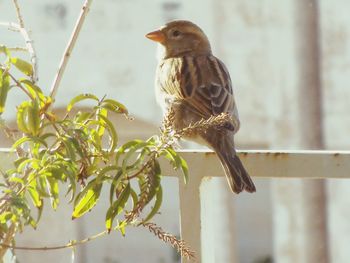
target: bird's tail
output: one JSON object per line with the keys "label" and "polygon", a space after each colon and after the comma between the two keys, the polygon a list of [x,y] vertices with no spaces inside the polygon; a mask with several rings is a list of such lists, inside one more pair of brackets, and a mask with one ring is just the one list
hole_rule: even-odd
{"label": "bird's tail", "polygon": [[238,194],[244,190],[251,193],[256,191],[255,186],[249,175],[245,169],[241,161],[233,149],[225,151],[217,151],[218,156],[225,171],[226,177],[230,187],[233,192]]}
{"label": "bird's tail", "polygon": [[255,185],[248,174],[239,158],[236,154],[233,135],[229,134],[226,134],[216,137],[212,135],[219,135],[211,132],[211,136],[206,137],[207,141],[212,147],[214,149],[218,156],[225,171],[226,177],[232,192],[237,193],[237,194],[243,191],[251,192],[251,193],[256,191]]}

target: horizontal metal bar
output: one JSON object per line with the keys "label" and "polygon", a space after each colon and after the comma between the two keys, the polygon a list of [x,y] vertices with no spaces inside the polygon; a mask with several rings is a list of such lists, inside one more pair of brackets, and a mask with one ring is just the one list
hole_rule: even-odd
{"label": "horizontal metal bar", "polygon": [[[249,173],[253,177],[278,178],[350,178],[350,151],[312,151],[308,150],[304,151],[253,150],[247,151],[238,151],[238,154]],[[214,152],[206,150],[180,150],[180,154],[188,162],[190,173],[194,169],[196,176],[205,177],[219,177],[224,175],[219,161]],[[165,166],[164,175],[169,176],[178,176],[170,166]],[[9,149],[0,148],[0,159],[8,155]]]}
{"label": "horizontal metal bar", "polygon": [[[248,151],[239,151],[238,154],[244,165],[252,177],[279,178],[350,178],[350,151],[270,151],[272,150],[260,151],[250,150]],[[203,177],[216,177],[224,175],[219,161],[214,152],[210,151],[189,151],[180,151],[181,155],[188,163],[191,175],[191,170],[195,169],[196,175]],[[175,174],[170,170],[163,173],[170,175]]]}

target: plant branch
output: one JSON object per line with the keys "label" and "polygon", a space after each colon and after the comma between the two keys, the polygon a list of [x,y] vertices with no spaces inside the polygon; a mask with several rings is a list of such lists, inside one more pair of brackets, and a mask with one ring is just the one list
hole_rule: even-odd
{"label": "plant branch", "polygon": [[136,177],[137,177],[142,173],[146,170],[145,169],[149,167],[151,163],[152,162],[153,162],[156,156],[157,152],[153,152],[150,156],[149,160],[135,173],[134,174],[127,177],[127,178],[125,179],[130,180]]}
{"label": "plant branch", "polygon": [[195,252],[190,249],[186,244],[184,240],[180,240],[175,236],[166,232],[160,227],[153,223],[141,223],[142,226],[148,228],[148,230],[164,242],[169,243],[175,248],[176,248],[181,255],[183,257],[193,261],[196,259]]}
{"label": "plant branch", "polygon": [[18,20],[20,27],[24,28],[24,23],[23,18],[21,14],[19,5],[17,1],[18,0],[13,0],[13,2],[15,6]]}
{"label": "plant branch", "polygon": [[93,0],[85,0],[85,2],[82,8],[76,24],[74,29],[73,30],[71,37],[67,45],[62,58],[60,64],[59,68],[52,84],[50,93],[50,97],[54,100],[55,97],[63,75],[72,52],[75,45],[80,32],[83,25],[86,17],[91,5],[92,1]]}
{"label": "plant branch", "polygon": [[4,243],[0,243],[0,247],[2,247],[19,250],[34,250],[39,251],[56,250],[69,248],[84,244],[88,242],[103,236],[107,234],[108,233],[106,229],[105,231],[99,233],[79,241],[71,241],[68,243],[64,245],[55,246],[47,247],[49,246],[41,247],[36,247],[18,246],[14,246]]}
{"label": "plant branch", "polygon": [[14,237],[16,230],[16,224],[14,223],[12,223],[8,229],[6,233],[6,235],[4,239],[4,247],[3,245],[0,249],[0,259],[2,259],[6,253],[8,247],[5,246],[10,246],[10,244],[12,241]]}
{"label": "plant branch", "polygon": [[7,251],[8,248],[14,237],[14,235],[16,231],[16,224],[14,223],[12,223],[8,229],[8,230],[4,239],[3,244],[0,249],[0,259],[3,259],[4,256]]}
{"label": "plant branch", "polygon": [[19,32],[19,30],[20,26],[18,24],[11,22],[0,22],[0,26],[8,27],[7,28],[7,29],[12,31]]}
{"label": "plant branch", "polygon": [[34,99],[33,97],[23,86],[11,73],[7,72],[7,73],[10,77],[16,84],[16,86],[20,88],[29,98],[33,100]]}
{"label": "plant branch", "polygon": [[25,29],[25,27],[22,14],[21,13],[19,5],[17,1],[18,0],[13,0],[14,5],[15,5],[17,17],[19,25],[16,25],[11,23],[10,26],[15,28],[18,32],[19,31],[24,39],[27,50],[28,51],[30,55],[30,59],[33,67],[33,73],[32,80],[35,84],[38,80],[38,74],[37,59],[36,52],[34,48],[33,41],[30,36],[29,32]]}
{"label": "plant branch", "polygon": [[8,50],[12,52],[28,52],[28,49],[25,47],[7,47]]}

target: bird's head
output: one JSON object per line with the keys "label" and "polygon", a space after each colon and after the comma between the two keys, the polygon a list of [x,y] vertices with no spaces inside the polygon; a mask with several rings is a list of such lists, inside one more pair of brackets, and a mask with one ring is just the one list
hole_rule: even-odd
{"label": "bird's head", "polygon": [[159,43],[163,48],[163,54],[161,54],[162,58],[180,57],[186,55],[207,55],[211,53],[211,49],[210,44],[207,37],[204,33],[198,26],[193,23],[189,21],[180,20],[176,20],[168,23],[160,28],[160,29],[149,33],[145,36],[148,38]]}

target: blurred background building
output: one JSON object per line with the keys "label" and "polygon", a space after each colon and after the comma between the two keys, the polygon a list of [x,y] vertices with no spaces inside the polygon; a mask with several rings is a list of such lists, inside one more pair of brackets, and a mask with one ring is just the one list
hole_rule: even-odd
{"label": "blurred background building", "polygon": [[[304,149],[308,147],[303,135],[303,110],[300,100],[304,100],[301,90],[305,89],[305,95],[310,87],[303,85],[308,75],[303,75],[308,54],[301,52],[302,46],[315,40],[315,35],[301,34],[306,22],[302,20],[312,12],[317,15],[316,26],[318,65],[320,79],[322,114],[323,144],[326,149],[349,149],[350,116],[349,112],[350,90],[350,28],[350,1],[264,0],[191,0],[108,0],[94,2],[69,63],[56,99],[56,107],[63,107],[69,99],[80,93],[93,93],[101,97],[106,95],[124,103],[135,118],[132,124],[120,119],[115,120],[119,127],[122,140],[134,138],[146,138],[156,133],[161,121],[161,112],[156,104],[153,92],[154,75],[157,62],[155,58],[156,46],[143,36],[171,19],[188,19],[200,25],[211,41],[214,53],[224,61],[230,71],[241,120],[241,128],[236,140],[239,149]],[[241,263],[268,262],[274,258],[276,262],[311,262],[300,260],[308,244],[303,243],[301,222],[306,215],[300,204],[306,190],[302,189],[303,181],[295,179],[255,179],[258,191],[255,195],[245,194],[234,196],[228,193],[228,188],[223,180],[215,180],[210,191],[214,191],[215,213],[222,217],[217,232],[217,262],[230,262],[228,258],[236,257]],[[48,93],[64,49],[84,1],[55,0],[22,1],[21,5],[27,28],[31,30],[39,61],[39,84]],[[175,252],[144,229],[129,229],[125,238],[114,234],[90,243],[77,249],[76,262],[129,263],[138,262],[153,263],[166,263],[179,262]],[[18,244],[37,246],[62,244],[74,239],[81,239],[103,230],[105,207],[102,202],[94,211],[75,222],[70,222],[71,207],[62,202],[57,212],[45,212],[38,231],[27,230],[18,238]],[[350,256],[350,197],[350,182],[343,180],[327,180],[324,206],[326,210],[327,228],[323,230],[327,237],[328,249],[328,258],[318,262],[348,263]],[[173,178],[164,178],[165,195],[161,214],[156,221],[171,233],[179,234],[179,213],[177,180]],[[71,250],[43,252],[18,252],[19,262],[70,262]],[[0,44],[17,46],[22,43],[21,36],[0,27]],[[15,13],[11,0],[0,0],[1,21],[16,21]],[[14,91],[10,93],[5,120],[13,121],[15,107],[23,97]],[[1,137],[0,147],[9,146],[5,138]],[[231,246],[233,256],[225,254]],[[313,214],[315,220],[323,215]],[[316,98],[309,97],[310,103]]]}

